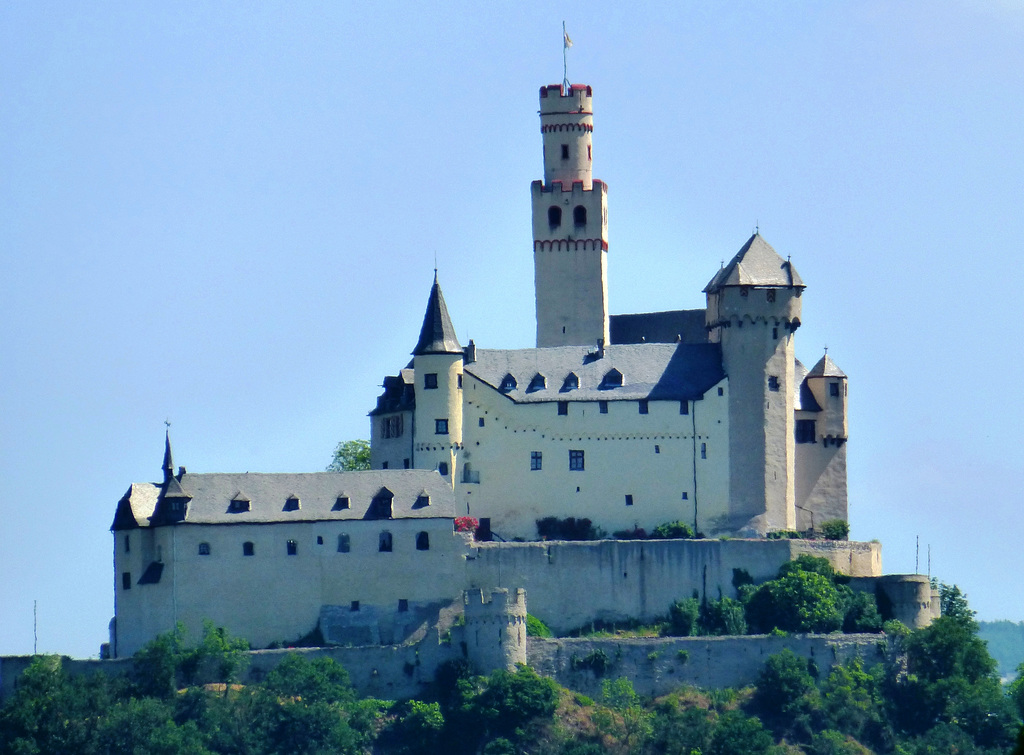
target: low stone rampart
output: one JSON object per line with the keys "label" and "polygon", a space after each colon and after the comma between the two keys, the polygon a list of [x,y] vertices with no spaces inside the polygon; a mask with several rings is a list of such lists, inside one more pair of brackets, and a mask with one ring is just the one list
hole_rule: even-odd
{"label": "low stone rampart", "polygon": [[837,541],[734,539],[726,540],[674,540],[499,543],[477,543],[467,558],[466,578],[467,588],[526,588],[529,612],[561,634],[596,621],[652,620],[667,614],[670,603],[697,593],[711,598],[735,596],[734,569],[744,569],[756,583],[774,578],[780,566],[803,553],[827,558],[839,572],[857,577],[869,577],[881,575],[881,546],[877,543]]}
{"label": "low stone rampart", "polygon": [[736,688],[754,684],[767,657],[787,649],[813,662],[821,679],[834,667],[859,656],[868,665],[884,660],[884,634],[852,634],[848,635],[818,635],[611,639],[530,639],[527,649],[528,662],[538,673],[555,679],[559,684],[587,695],[599,697],[604,679],[623,677],[630,678],[638,694],[652,696],[665,694],[683,685],[691,685],[707,689]]}

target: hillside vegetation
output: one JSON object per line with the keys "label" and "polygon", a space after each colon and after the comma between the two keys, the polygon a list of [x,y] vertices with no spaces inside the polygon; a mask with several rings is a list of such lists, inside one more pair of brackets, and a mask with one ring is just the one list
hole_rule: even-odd
{"label": "hillside vegetation", "polygon": [[1004,694],[972,613],[958,591],[949,599],[947,614],[925,629],[886,635],[884,641],[899,644],[898,662],[866,668],[856,660],[827,674],[788,651],[767,658],[755,688],[707,692],[688,687],[654,700],[639,698],[628,679],[606,679],[597,701],[570,691],[524,667],[475,678],[462,663],[442,667],[429,694],[421,700],[388,701],[357,697],[343,668],[331,660],[288,657],[260,683],[235,684],[243,670],[245,645],[209,625],[199,646],[190,647],[180,631],[161,636],[138,654],[132,676],[68,676],[55,656],[39,656],[19,680],[17,691],[0,710],[0,754],[59,753],[207,754],[442,753],[593,755],[603,753],[851,755],[869,753],[986,755],[1024,749],[1020,717],[1024,703],[1024,679]]}

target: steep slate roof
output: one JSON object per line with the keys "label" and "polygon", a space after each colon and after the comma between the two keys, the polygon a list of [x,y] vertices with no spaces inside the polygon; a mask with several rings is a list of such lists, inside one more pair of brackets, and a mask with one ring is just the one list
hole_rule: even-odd
{"label": "steep slate roof", "polygon": [[683,343],[707,343],[706,310],[702,309],[657,312],[614,315],[610,315],[610,340],[612,344],[667,343],[676,343],[678,338]]}
{"label": "steep slate roof", "polygon": [[798,359],[794,359],[794,383],[796,392],[794,398],[794,409],[800,411],[821,412],[821,407],[817,402],[805,379],[808,373],[807,369]]}
{"label": "steep slate roof", "polygon": [[[252,473],[198,474],[187,473],[180,478],[181,488],[191,497],[184,524],[227,524],[351,520],[367,519],[374,497],[384,488],[393,493],[392,510],[394,518],[450,518],[455,516],[454,494],[449,484],[435,470],[375,470],[343,473],[328,472],[295,474],[256,474]],[[112,530],[149,526],[162,486],[154,483],[137,483],[132,485],[119,503]],[[229,503],[239,494],[251,501],[250,511],[229,512]],[[293,495],[301,501],[298,510],[284,511],[285,503]],[[339,496],[349,497],[349,508],[333,510]],[[430,505],[415,505],[424,493],[429,496]]]}
{"label": "steep slate roof", "polygon": [[713,293],[726,286],[795,287],[804,288],[805,284],[789,261],[784,259],[756,232],[729,262],[711,280],[704,289],[704,293]]}
{"label": "steep slate roof", "polygon": [[[598,358],[594,347],[574,346],[512,350],[477,350],[476,361],[466,364],[463,370],[498,390],[507,374],[514,375],[518,387],[504,393],[519,404],[559,401],[634,400],[642,399],[661,400],[697,399],[724,378],[720,346],[716,344],[638,344],[606,346],[603,358]],[[613,368],[622,373],[623,385],[601,389],[604,376]],[[579,389],[561,391],[564,379],[571,371],[579,377]],[[538,373],[546,377],[546,388],[529,391],[532,378]]]}
{"label": "steep slate roof", "polygon": [[457,339],[435,272],[434,280],[427,306],[418,342],[412,353],[416,355],[433,354],[456,354],[461,353],[462,349]]}
{"label": "steep slate roof", "polygon": [[808,373],[808,377],[837,377],[846,378],[846,375],[826,353]]}

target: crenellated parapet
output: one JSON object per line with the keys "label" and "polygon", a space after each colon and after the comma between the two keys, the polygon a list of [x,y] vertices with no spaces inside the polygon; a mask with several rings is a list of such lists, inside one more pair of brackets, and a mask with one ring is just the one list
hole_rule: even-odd
{"label": "crenellated parapet", "polygon": [[526,663],[526,593],[524,589],[493,588],[488,590],[472,589],[464,593],[465,607],[465,641],[469,661],[479,673],[486,674],[498,669],[514,670],[517,665]]}

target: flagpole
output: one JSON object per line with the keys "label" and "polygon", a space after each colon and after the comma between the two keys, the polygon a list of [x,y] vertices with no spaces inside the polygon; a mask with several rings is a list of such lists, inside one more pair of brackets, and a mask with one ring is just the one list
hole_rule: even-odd
{"label": "flagpole", "polygon": [[567,52],[569,44],[564,19],[563,22],[563,88],[567,95],[570,87],[567,75]]}

